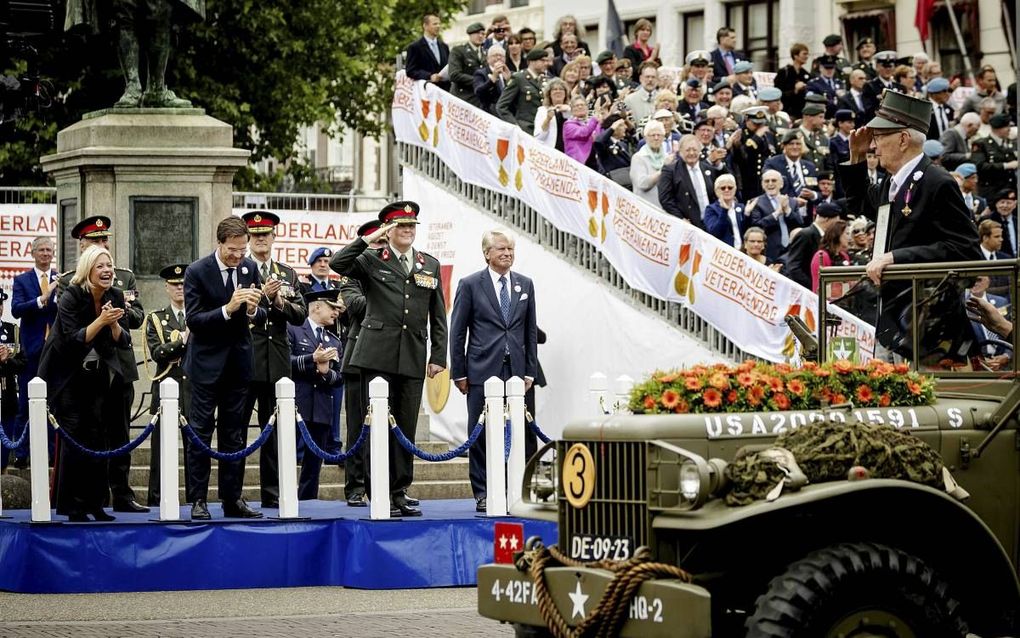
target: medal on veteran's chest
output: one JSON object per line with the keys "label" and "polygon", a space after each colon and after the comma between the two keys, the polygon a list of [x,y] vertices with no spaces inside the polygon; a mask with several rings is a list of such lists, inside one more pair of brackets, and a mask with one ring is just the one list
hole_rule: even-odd
{"label": "medal on veteran's chest", "polygon": [[414,273],[414,279],[415,285],[422,288],[435,289],[438,287],[438,278],[422,273]]}

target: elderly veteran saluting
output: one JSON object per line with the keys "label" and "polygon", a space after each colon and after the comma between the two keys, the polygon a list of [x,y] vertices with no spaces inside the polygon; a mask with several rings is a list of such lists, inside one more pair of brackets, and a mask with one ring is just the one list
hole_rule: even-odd
{"label": "elderly veteran saluting", "polygon": [[[366,309],[350,364],[360,369],[365,383],[379,375],[388,381],[390,411],[407,439],[414,440],[425,374],[433,378],[447,366],[447,322],[439,262],[435,258],[412,247],[415,238],[419,206],[415,202],[399,201],[384,207],[379,216],[383,226],[366,236],[356,239],[334,255],[330,263],[332,270],[360,282],[366,301]],[[412,455],[394,441],[390,442],[390,495],[392,516],[421,516],[421,510],[409,503],[406,491],[413,479]],[[388,235],[388,244],[378,249],[368,249],[368,245]]]}

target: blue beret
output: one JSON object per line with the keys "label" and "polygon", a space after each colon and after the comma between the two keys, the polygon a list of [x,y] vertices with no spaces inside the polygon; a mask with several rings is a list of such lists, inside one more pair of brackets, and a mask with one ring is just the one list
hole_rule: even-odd
{"label": "blue beret", "polygon": [[313,251],[310,255],[307,261],[308,264],[311,265],[321,257],[331,257],[332,251],[325,247],[320,247]]}
{"label": "blue beret", "polygon": [[692,88],[700,88],[701,82],[696,78],[691,78],[685,82],[687,87]]}
{"label": "blue beret", "polygon": [[973,163],[968,162],[958,165],[954,172],[964,178],[967,178],[977,173],[977,166]]}
{"label": "blue beret", "polygon": [[929,158],[936,158],[942,156],[945,151],[944,145],[938,140],[926,140],[922,146],[923,154]]}
{"label": "blue beret", "polygon": [[760,101],[766,102],[767,101],[776,101],[782,99],[782,92],[778,88],[772,87],[768,87],[760,90],[758,96]]}
{"label": "blue beret", "polygon": [[838,204],[831,202],[823,202],[816,207],[816,216],[824,218],[832,218],[840,216],[842,212],[842,207]]}
{"label": "blue beret", "polygon": [[753,70],[753,65],[750,61],[742,60],[733,65],[733,73],[737,74],[747,72]]}
{"label": "blue beret", "polygon": [[944,92],[949,90],[950,84],[948,80],[940,76],[929,81],[926,86],[926,90],[928,94]]}
{"label": "blue beret", "polygon": [[855,121],[855,116],[852,110],[846,109],[840,109],[835,112],[835,122],[850,121]]}

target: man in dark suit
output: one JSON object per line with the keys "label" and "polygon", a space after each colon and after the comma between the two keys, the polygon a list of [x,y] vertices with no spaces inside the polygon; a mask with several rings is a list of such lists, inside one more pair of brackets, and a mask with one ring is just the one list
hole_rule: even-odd
{"label": "man in dark suit", "polygon": [[[978,357],[980,364],[991,370],[1000,370],[1009,363],[1013,353],[1003,343],[1003,337],[982,325],[979,321],[971,320],[971,327],[977,340],[980,345]],[[1008,284],[1002,294],[997,294],[990,278],[986,276],[979,276],[975,278],[973,286],[965,292],[965,296],[968,301],[972,298],[979,298],[984,300],[996,309],[999,313],[1008,318],[1012,311],[1010,302]]]}
{"label": "man in dark suit", "polygon": [[[339,337],[330,331],[341,313],[342,305],[338,300],[339,290],[334,289],[305,293],[304,298],[308,308],[308,319],[300,326],[287,326],[291,350],[290,358],[296,394],[296,407],[316,445],[323,449],[327,449],[333,417],[341,410],[334,390],[342,384],[340,365],[342,347]],[[306,449],[302,460],[298,491],[299,500],[317,499],[322,459]]]}
{"label": "man in dark suit", "polygon": [[[134,394],[133,382],[139,378],[133,348],[118,348],[115,353],[121,360],[120,370],[124,378],[123,397],[123,422],[107,423],[107,443],[110,449],[120,448],[130,440],[128,419],[132,413]],[[129,482],[130,465],[131,459],[130,454],[124,454],[110,458],[107,467],[109,488],[111,492],[113,510],[119,512],[149,512],[148,508],[139,504]],[[129,269],[116,267],[113,287],[123,292],[127,327],[132,330],[140,328],[145,316],[134,273]],[[71,231],[71,237],[79,241],[79,254],[83,253],[89,246],[96,245],[110,251],[111,222],[109,218],[101,215],[85,218],[76,224]],[[69,284],[74,273],[73,269],[62,274],[57,279],[58,297]]]}
{"label": "man in dark suit", "polygon": [[714,181],[720,172],[705,161],[700,159],[703,144],[694,136],[689,134],[682,137],[679,144],[679,156],[677,160],[663,167],[658,184],[659,201],[663,209],[670,214],[687,221],[704,230],[703,214],[708,205],[715,201]]}
{"label": "man in dark suit", "polygon": [[1002,251],[1012,258],[1018,255],[1018,226],[1016,216],[1017,189],[1007,188],[1001,191],[988,200],[988,205],[991,211],[987,218],[1000,224],[1003,230],[1003,236]]}
{"label": "man in dark suit", "polygon": [[481,46],[485,33],[485,26],[478,21],[468,26],[467,31],[469,41],[452,49],[449,62],[449,73],[451,85],[451,94],[477,107],[481,106],[474,90],[474,76],[477,69],[485,66],[485,60]]}
{"label": "man in dark suit", "polygon": [[[303,325],[307,312],[300,293],[297,274],[293,268],[272,258],[276,227],[280,222],[279,216],[267,211],[251,211],[242,216],[249,230],[249,251],[258,271],[260,281],[266,285],[269,303],[266,322],[251,326],[254,357],[254,377],[249,387],[242,423],[248,425],[257,404],[258,425],[263,426],[272,414],[276,404],[275,383],[290,374],[290,345],[288,341],[287,325]],[[261,507],[277,507],[279,498],[277,445],[275,429],[259,452]]]}
{"label": "man in dark suit", "polygon": [[711,60],[713,68],[713,77],[718,80],[734,75],[734,66],[741,60],[747,59],[743,53],[735,49],[737,40],[735,31],[726,25],[718,30],[716,36],[718,47],[711,51]]}
{"label": "man in dark suit", "polygon": [[[356,280],[361,284],[366,300],[365,318],[361,324],[351,363],[361,370],[364,383],[380,375],[388,381],[390,410],[398,426],[410,441],[414,442],[425,374],[431,379],[446,368],[447,334],[446,311],[441,278],[440,263],[434,257],[413,248],[419,208],[415,202],[402,201],[389,204],[380,213],[381,227],[366,237],[357,239],[333,255],[330,267],[340,274]],[[421,516],[421,510],[407,503],[406,490],[413,480],[412,456],[393,439],[390,443],[389,492],[392,516]],[[380,250],[367,250],[369,244],[388,234],[389,244]],[[380,493],[372,498],[384,498]]]}
{"label": "man in dark suit", "polygon": [[822,237],[828,228],[839,219],[842,209],[838,204],[824,203],[817,207],[815,218],[813,222],[798,232],[790,242],[784,261],[783,274],[795,282],[810,290],[812,286],[811,270],[810,265],[813,257],[819,248]]}
{"label": "man in dark suit", "polygon": [[790,198],[782,193],[783,178],[779,170],[767,169],[761,175],[762,194],[746,203],[751,219],[751,225],[761,227],[766,232],[766,256],[769,263],[778,262],[790,243],[792,231],[803,226],[805,221],[790,202]]}
{"label": "man in dark suit", "polygon": [[863,70],[855,69],[849,74],[848,85],[848,89],[842,96],[838,98],[836,106],[837,110],[848,110],[853,114],[854,118],[855,128],[864,126],[868,120],[863,99],[863,88],[867,81],[867,76]]}
{"label": "man in dark suit", "polygon": [[[13,280],[11,315],[20,321],[20,336],[21,348],[26,357],[26,365],[18,377],[18,392],[17,415],[12,428],[6,431],[12,440],[18,438],[28,422],[28,408],[27,383],[36,376],[44,342],[57,314],[56,293],[57,289],[56,280],[58,273],[51,266],[54,253],[54,245],[51,238],[43,236],[34,239],[32,245],[34,268],[18,275]],[[29,451],[27,440],[14,451],[14,467],[27,468]],[[6,449],[0,452],[0,472],[6,467],[9,455]],[[50,452],[49,457],[53,459],[52,436],[49,444]],[[5,412],[5,421],[11,413]]]}
{"label": "man in dark suit", "polygon": [[972,148],[971,141],[977,133],[981,125],[980,116],[976,113],[964,113],[957,125],[953,126],[942,135],[939,140],[943,145],[944,149],[943,156],[943,166],[948,170],[952,170],[965,163],[972,163]]}
{"label": "man in dark suit", "polygon": [[[15,426],[18,414],[18,377],[24,375],[27,362],[26,355],[20,342],[18,326],[10,322],[0,321],[0,425],[9,438],[15,438]],[[0,467],[6,466],[9,450],[0,446]],[[0,288],[0,315],[3,314],[4,304],[8,297],[6,292]]]}
{"label": "man in dark suit", "polygon": [[766,170],[770,169],[778,171],[783,177],[784,181],[782,192],[790,198],[790,202],[807,224],[812,217],[812,210],[819,196],[818,189],[817,168],[813,162],[802,158],[804,146],[800,131],[796,129],[787,132],[781,139],[783,153],[767,160],[764,165]]}
{"label": "man in dark suit", "polygon": [[428,12],[423,17],[422,22],[423,36],[407,47],[405,61],[405,69],[407,76],[415,80],[425,80],[434,83],[443,90],[450,90],[450,83],[443,76],[441,72],[447,66],[450,54],[448,45],[439,39],[441,27],[439,16]]}
{"label": "man in dark suit", "polygon": [[1008,253],[1001,251],[1004,242],[1002,225],[995,221],[988,219],[984,219],[978,226],[978,233],[981,251],[984,259],[991,261],[1012,259]]}
{"label": "man in dark suit", "polygon": [[940,140],[943,134],[951,129],[955,115],[953,110],[947,103],[950,96],[950,86],[949,81],[941,77],[935,77],[926,86],[926,92],[932,103],[932,115],[927,136],[928,140]]}
{"label": "man in dark suit", "polygon": [[[160,404],[160,382],[168,377],[179,383],[179,406],[182,414],[188,414],[190,405],[190,381],[183,371],[182,364],[189,336],[186,321],[184,301],[184,274],[189,264],[170,264],[160,271],[160,277],[164,279],[169,305],[148,315],[144,323],[145,343],[148,353],[144,363],[146,371],[152,380],[150,392],[152,397],[149,413],[155,415]],[[160,501],[160,432],[158,426],[152,433],[147,504],[151,506],[158,506]],[[186,437],[182,440],[186,458],[190,443]],[[156,367],[155,372],[149,372],[148,360],[150,356]],[[185,472],[185,493],[188,494],[189,473]]]}
{"label": "man in dark suit", "polygon": [[[218,446],[224,453],[243,449],[247,425],[243,419],[249,384],[254,377],[254,357],[250,325],[262,325],[266,321],[267,309],[261,306],[264,293],[276,296],[280,287],[279,280],[267,282],[263,288],[254,260],[245,257],[249,235],[247,225],[238,217],[230,216],[220,221],[216,229],[217,247],[212,254],[193,263],[186,269],[184,282],[186,323],[190,334],[183,370],[192,381],[192,396],[189,422],[206,446],[211,442],[213,430],[217,430]],[[219,461],[219,496],[223,504],[224,514],[229,517],[260,518],[262,513],[250,508],[242,497],[244,459],[236,461]],[[211,519],[207,504],[210,458],[192,445],[187,457],[187,471],[191,474],[188,500],[192,505],[191,516],[194,521]],[[218,423],[214,416],[218,411]]]}
{"label": "man in dark suit", "polygon": [[546,67],[546,54],[544,50],[535,48],[527,56],[527,70],[518,72],[512,75],[496,104],[496,114],[504,120],[516,125],[529,134],[533,134],[535,117],[543,99],[542,76]]}
{"label": "man in dark suit", "polygon": [[[310,254],[307,261],[311,271],[303,281],[299,281],[299,291],[303,296],[310,292],[318,292],[332,290],[341,290],[341,281],[330,277],[332,272],[329,267],[329,261],[333,252],[327,247],[319,247]],[[337,320],[331,328],[332,332],[339,337],[341,343],[345,348],[350,329],[350,320],[341,303],[340,313]],[[339,409],[332,418],[327,450],[331,453],[338,453],[341,448],[340,418]],[[334,401],[337,406],[341,405],[346,387],[342,383],[333,388]],[[303,441],[299,439],[297,443],[299,461],[302,457],[304,450]]]}
{"label": "man in dark suit", "polygon": [[502,46],[494,45],[486,52],[486,61],[484,65],[475,70],[473,78],[473,91],[480,108],[498,117],[496,108],[503,93],[510,81],[512,74],[506,63],[505,52]]}
{"label": "man in dark suit", "polygon": [[[510,271],[514,261],[515,238],[506,231],[498,229],[484,233],[482,240],[483,255],[488,267],[460,280],[451,316],[451,378],[458,389],[467,396],[469,429],[473,428],[484,408],[484,383],[491,377],[497,377],[505,381],[514,376],[524,378],[526,391],[531,389],[537,374],[537,330],[534,287],[531,278]],[[486,512],[486,458],[484,431],[470,450],[470,476],[477,511]]]}
{"label": "man in dark suit", "polygon": [[[356,345],[361,324],[365,316],[366,302],[360,283],[355,279],[344,276],[340,292],[349,326],[342,361],[342,370],[347,432],[347,450],[351,449],[363,426],[367,409],[365,389],[360,369],[350,363]],[[345,463],[345,497],[349,507],[366,507],[366,461],[368,454],[367,444],[357,453],[348,457]],[[358,237],[365,237],[379,229],[381,223],[376,219],[364,223],[357,230]],[[374,251],[386,247],[386,241],[383,237],[367,246]],[[418,500],[405,496],[409,505],[418,506]]]}

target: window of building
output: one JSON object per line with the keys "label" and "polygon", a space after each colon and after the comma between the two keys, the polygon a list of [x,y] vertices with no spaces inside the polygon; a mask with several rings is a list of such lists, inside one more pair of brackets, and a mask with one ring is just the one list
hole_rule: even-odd
{"label": "window of building", "polygon": [[[726,5],[726,24],[736,32],[738,50],[743,51],[754,65],[756,70],[775,71],[786,62],[779,58],[777,49],[779,25],[778,16],[779,6],[778,0],[756,0],[751,2],[731,3]],[[715,47],[714,39],[710,46]]]}
{"label": "window of building", "polygon": [[892,8],[867,11],[852,12],[840,17],[843,24],[843,31],[848,37],[844,48],[847,56],[852,62],[857,62],[856,49],[858,43],[865,38],[870,38],[875,42],[876,51],[895,50],[896,46],[896,37],[895,12]]}
{"label": "window of building", "polygon": [[510,0],[510,8],[514,8],[525,7],[529,5],[529,0]]}
{"label": "window of building", "polygon": [[[935,53],[935,59],[942,65],[943,77],[950,78],[956,75],[966,77],[966,68],[960,46],[947,9],[944,5],[938,5],[931,19],[931,30]],[[980,67],[980,44],[978,20],[978,4],[953,2],[953,8],[971,66],[975,74]]]}
{"label": "window of building", "polygon": [[681,51],[685,52],[684,55],[689,52],[701,49],[705,49],[704,32],[704,13],[700,11],[685,13],[682,16],[682,36],[683,38]]}

